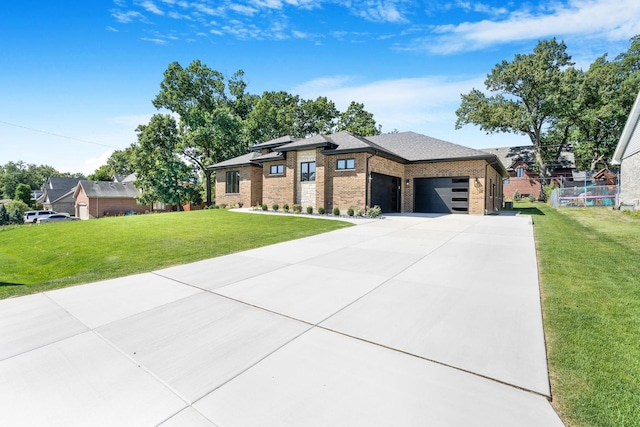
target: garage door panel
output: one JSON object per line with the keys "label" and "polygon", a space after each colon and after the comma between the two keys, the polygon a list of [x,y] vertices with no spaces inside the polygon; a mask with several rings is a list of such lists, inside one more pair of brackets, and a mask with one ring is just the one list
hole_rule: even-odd
{"label": "garage door panel", "polygon": [[469,207],[469,177],[447,177],[445,178],[415,178],[414,183],[415,192],[414,209],[417,212],[430,213],[468,213]]}

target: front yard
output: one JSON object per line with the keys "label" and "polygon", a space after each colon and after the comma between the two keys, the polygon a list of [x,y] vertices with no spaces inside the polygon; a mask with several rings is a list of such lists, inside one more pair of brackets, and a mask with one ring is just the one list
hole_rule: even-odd
{"label": "front yard", "polygon": [[304,216],[287,216],[257,215],[230,212],[225,210],[204,210],[200,211],[106,218],[97,220],[15,226],[0,228],[0,299],[83,283],[124,276],[223,255],[350,226],[345,222],[305,218]]}
{"label": "front yard", "polygon": [[640,220],[606,208],[562,208],[557,210],[543,204],[517,204],[524,214],[533,214],[541,282],[542,302],[554,407],[568,426],[640,426]]}

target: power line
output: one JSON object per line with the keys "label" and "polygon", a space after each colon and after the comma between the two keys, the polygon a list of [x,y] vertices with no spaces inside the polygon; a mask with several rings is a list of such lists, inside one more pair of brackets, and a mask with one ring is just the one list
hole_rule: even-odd
{"label": "power line", "polygon": [[64,135],[58,134],[51,132],[33,128],[17,124],[4,121],[5,120],[0,120],[0,122],[7,125],[25,129],[28,130],[45,134],[67,139],[76,141],[115,149],[120,149],[114,146],[95,142],[77,138]]}

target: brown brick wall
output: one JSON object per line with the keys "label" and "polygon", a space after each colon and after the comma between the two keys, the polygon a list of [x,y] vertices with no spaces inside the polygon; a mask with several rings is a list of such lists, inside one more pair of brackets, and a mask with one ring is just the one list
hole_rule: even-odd
{"label": "brown brick wall", "polygon": [[[262,172],[262,203],[266,203],[270,207],[275,203],[281,206],[286,202],[290,207],[295,203],[297,178],[296,168],[297,152],[286,152],[286,159],[268,162],[264,162]],[[284,164],[284,175],[270,175],[270,165]]]}
{"label": "brown brick wall", "polygon": [[[257,166],[241,166],[243,167],[221,169],[216,172],[216,184],[215,182],[216,197],[215,204],[220,205],[225,204],[229,206],[236,205],[241,202],[244,207],[254,206],[260,202],[262,187],[262,170]],[[239,193],[231,194],[226,194],[226,172],[236,170],[240,172]]]}
{"label": "brown brick wall", "polygon": [[512,198],[516,190],[516,188],[521,196],[526,196],[530,194],[534,195],[537,199],[540,193],[540,185],[539,181],[534,178],[525,176],[523,177],[509,177],[509,183],[504,185],[504,198]]}
{"label": "brown brick wall", "polygon": [[[366,187],[367,183],[366,176],[366,163],[367,153],[354,153],[352,154],[345,154],[324,156],[325,189],[326,199],[324,206],[329,212],[336,206],[344,213],[348,208],[361,209],[365,208]],[[353,158],[355,162],[355,169],[351,170],[337,170],[337,161],[340,159],[349,159]]]}

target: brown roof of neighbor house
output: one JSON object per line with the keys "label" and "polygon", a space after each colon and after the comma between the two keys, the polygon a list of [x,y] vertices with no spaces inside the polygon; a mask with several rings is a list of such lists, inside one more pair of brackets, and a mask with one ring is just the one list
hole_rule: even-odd
{"label": "brown roof of neighbor house", "polygon": [[[530,166],[536,165],[535,152],[534,146],[530,146],[503,147],[482,149],[484,152],[496,155],[504,165],[507,170],[512,170],[516,162],[521,161]],[[557,163],[549,166],[555,169],[570,169],[575,168],[575,160],[574,153],[569,150],[562,151]]]}
{"label": "brown roof of neighbor house", "polygon": [[97,181],[81,180],[78,184],[78,186],[73,197],[76,197],[81,187],[89,199],[90,198],[137,198],[140,194],[139,190],[130,182],[123,183],[119,183],[107,181]]}

